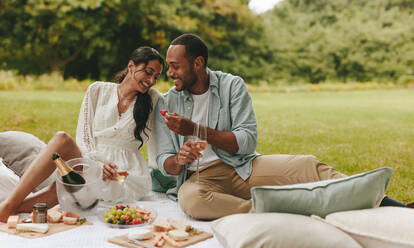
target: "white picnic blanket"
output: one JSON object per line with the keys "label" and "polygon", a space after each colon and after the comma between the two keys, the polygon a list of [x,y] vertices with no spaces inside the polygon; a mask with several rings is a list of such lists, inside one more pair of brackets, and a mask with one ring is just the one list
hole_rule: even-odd
{"label": "white picnic blanket", "polygon": [[[94,225],[85,225],[66,231],[41,238],[29,239],[5,233],[0,231],[0,248],[45,248],[49,247],[56,248],[116,248],[122,247],[108,242],[108,239],[117,236],[123,235],[128,233],[128,229],[116,229],[107,226],[96,216],[86,218]],[[194,227],[200,230],[213,233],[208,222],[204,221],[198,221],[191,219],[186,215],[182,211],[177,203],[167,198],[165,194],[153,192],[143,201],[136,202],[136,204],[157,210],[158,218],[165,218],[186,219],[191,222]],[[214,237],[205,241],[195,244],[189,247],[202,248],[213,248],[222,247],[216,238]],[[99,206],[103,209],[106,205],[100,204]]]}

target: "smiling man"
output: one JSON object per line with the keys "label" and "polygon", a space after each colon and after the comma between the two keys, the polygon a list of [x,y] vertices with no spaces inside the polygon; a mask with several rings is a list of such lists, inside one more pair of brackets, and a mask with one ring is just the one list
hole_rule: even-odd
{"label": "smiling man", "polygon": [[[257,143],[257,123],[250,96],[242,78],[219,71],[212,71],[207,67],[208,57],[208,48],[198,35],[184,34],[175,39],[168,49],[166,59],[168,67],[167,75],[173,80],[175,86],[164,97],[159,99],[156,112],[166,109],[168,111],[164,117],[160,114],[156,116],[155,128],[157,152],[157,166],[166,175],[178,175],[176,188],[170,189],[167,194],[178,201],[184,212],[193,218],[209,220],[232,214],[249,212],[252,208],[250,189],[255,186],[272,185],[283,185],[318,181],[326,179],[346,177],[311,155],[267,155],[260,156],[255,151]],[[195,130],[206,131],[208,144],[202,154],[191,137]],[[195,162],[199,158],[199,182],[197,182],[197,166]]]}

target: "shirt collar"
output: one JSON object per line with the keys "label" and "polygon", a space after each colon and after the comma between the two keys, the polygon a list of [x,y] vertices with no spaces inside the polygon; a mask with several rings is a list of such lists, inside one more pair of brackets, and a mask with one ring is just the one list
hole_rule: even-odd
{"label": "shirt collar", "polygon": [[[218,79],[216,74],[207,67],[207,71],[209,80],[209,88],[213,94],[217,94],[218,84]],[[179,93],[187,100],[188,100],[192,99],[191,94],[188,90],[184,90],[180,92]]]}

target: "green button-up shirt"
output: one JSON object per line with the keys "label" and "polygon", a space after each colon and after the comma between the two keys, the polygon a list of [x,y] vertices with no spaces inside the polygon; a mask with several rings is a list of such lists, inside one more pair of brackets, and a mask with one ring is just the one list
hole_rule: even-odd
{"label": "green button-up shirt", "polygon": [[[218,71],[212,71],[207,68],[209,77],[209,88],[211,91],[209,102],[208,117],[208,125],[210,128],[222,131],[232,131],[236,138],[239,149],[235,154],[212,146],[212,149],[223,162],[233,167],[241,178],[245,180],[251,175],[252,169],[252,160],[259,155],[255,151],[257,143],[257,123],[250,96],[246,86],[242,78]],[[159,169],[166,175],[163,165],[166,159],[171,156],[176,155],[185,141],[185,137],[177,134],[169,129],[165,124],[161,115],[156,113],[155,122],[156,146],[157,150],[156,161]],[[176,113],[190,119],[192,112],[194,103],[190,92],[186,90],[179,92],[173,87],[164,96],[159,98],[158,103],[154,110],[158,113],[160,109],[165,109],[172,113]],[[179,188],[185,180],[187,175],[187,168],[190,164],[186,164],[183,170],[177,179],[177,187],[168,191],[167,193],[171,198],[176,198]]]}

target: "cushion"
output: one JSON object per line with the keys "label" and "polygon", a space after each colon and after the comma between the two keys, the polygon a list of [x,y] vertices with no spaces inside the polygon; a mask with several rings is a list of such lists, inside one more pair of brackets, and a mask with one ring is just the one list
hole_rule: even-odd
{"label": "cushion", "polygon": [[345,233],[330,225],[303,215],[276,213],[252,213],[250,214],[237,214],[224,217],[215,221],[210,224],[215,235],[223,247],[228,248],[252,248],[256,247],[289,248],[330,248],[335,247],[348,248],[355,247],[362,248],[358,243]]}
{"label": "cushion", "polygon": [[413,226],[414,220],[414,210],[412,209],[400,207],[380,207],[375,209],[358,210],[334,213],[327,216],[325,221],[339,228],[349,234],[365,248],[414,248],[414,230]]}
{"label": "cushion", "polygon": [[328,214],[341,211],[371,208],[379,204],[383,198],[392,174],[392,169],[387,167],[386,167],[344,178],[327,180],[309,183],[280,186],[269,186],[253,187],[251,190],[255,213],[265,212],[281,212],[308,215],[316,215],[324,217]]}
{"label": "cushion", "polygon": [[[44,147],[46,147],[46,144],[35,136],[31,134],[23,132],[17,131],[9,131],[5,132],[0,132],[0,157],[3,158],[3,163],[12,171],[19,177],[21,177],[32,162]],[[37,187],[34,191],[35,192],[46,187],[46,186],[51,184],[54,180],[53,173]]]}
{"label": "cushion", "polygon": [[5,132],[0,132],[0,155],[3,159],[3,163],[12,170],[20,177],[39,153],[46,145],[34,135],[28,133],[16,131],[9,131]]}

